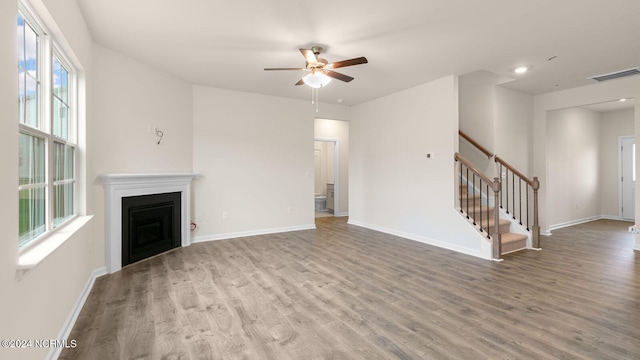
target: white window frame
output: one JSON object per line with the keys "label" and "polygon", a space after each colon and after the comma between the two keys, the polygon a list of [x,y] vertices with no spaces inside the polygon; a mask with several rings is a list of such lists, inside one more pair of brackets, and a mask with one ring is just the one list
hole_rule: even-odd
{"label": "white window frame", "polygon": [[[39,37],[38,50],[39,57],[37,65],[39,74],[38,93],[38,129],[19,122],[19,133],[45,139],[45,228],[43,233],[21,245],[18,241],[19,253],[21,254],[34,247],[53,234],[58,229],[65,226],[78,216],[78,176],[77,115],[78,101],[77,84],[78,78],[76,69],[57,43],[48,33],[47,29],[38,18],[35,12],[24,2],[18,1],[18,13],[33,29]],[[53,60],[54,55],[60,63],[68,72],[68,103],[69,107],[68,116],[68,139],[58,137],[53,134]],[[54,186],[65,183],[73,183],[73,214],[62,222],[54,226]],[[55,168],[54,170],[54,143],[61,143],[73,147],[73,179],[54,182]],[[18,191],[41,186],[37,185],[23,185],[18,187]]]}

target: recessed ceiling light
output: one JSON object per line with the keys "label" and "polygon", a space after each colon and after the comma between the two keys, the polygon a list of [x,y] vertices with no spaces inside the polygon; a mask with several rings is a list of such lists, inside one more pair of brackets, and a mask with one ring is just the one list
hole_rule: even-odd
{"label": "recessed ceiling light", "polygon": [[618,101],[623,102],[624,102],[628,99],[625,98],[623,98]]}
{"label": "recessed ceiling light", "polygon": [[516,74],[522,74],[528,71],[528,68],[523,66],[521,67],[519,67],[514,70]]}

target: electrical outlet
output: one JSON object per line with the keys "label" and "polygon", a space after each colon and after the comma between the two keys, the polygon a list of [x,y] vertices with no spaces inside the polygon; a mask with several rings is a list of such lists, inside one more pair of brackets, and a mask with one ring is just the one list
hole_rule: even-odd
{"label": "electrical outlet", "polygon": [[292,207],[288,207],[287,212],[290,216],[291,215],[293,211],[293,208]]}
{"label": "electrical outlet", "polygon": [[226,220],[229,218],[229,215],[227,211],[223,211],[222,213],[222,217],[225,221]]}

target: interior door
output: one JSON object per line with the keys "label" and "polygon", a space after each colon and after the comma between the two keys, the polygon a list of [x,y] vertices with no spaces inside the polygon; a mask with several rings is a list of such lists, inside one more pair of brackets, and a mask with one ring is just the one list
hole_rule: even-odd
{"label": "interior door", "polygon": [[621,175],[622,218],[626,220],[635,220],[635,141],[635,137],[623,137],[621,140]]}
{"label": "interior door", "polygon": [[[322,161],[322,148],[314,148],[314,172],[315,176],[314,180],[315,196],[323,195],[323,183],[322,178],[323,180],[322,165],[321,167]],[[317,141],[316,144],[317,146]]]}

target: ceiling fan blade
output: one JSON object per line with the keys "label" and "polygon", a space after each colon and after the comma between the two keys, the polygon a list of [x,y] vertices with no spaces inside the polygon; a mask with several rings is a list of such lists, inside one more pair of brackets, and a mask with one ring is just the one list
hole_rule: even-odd
{"label": "ceiling fan blade", "polygon": [[264,68],[265,71],[282,70],[307,70],[304,68]]}
{"label": "ceiling fan blade", "polygon": [[322,71],[328,76],[345,82],[349,82],[353,80],[354,78],[350,76],[346,75],[330,70],[324,70],[326,71]]}
{"label": "ceiling fan blade", "polygon": [[364,57],[357,57],[359,58],[354,58],[352,59],[335,62],[331,64],[327,65],[327,67],[334,68],[332,69],[343,67],[356,65],[368,63],[368,60]]}
{"label": "ceiling fan blade", "polygon": [[295,82],[295,86],[303,85],[304,83],[304,82],[301,78],[296,84]]}
{"label": "ceiling fan blade", "polygon": [[312,50],[306,49],[299,49],[302,54],[305,58],[307,63],[312,64],[317,64],[318,62],[316,56]]}

